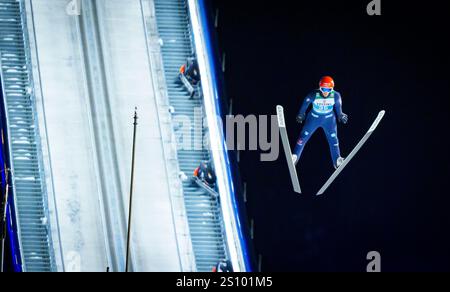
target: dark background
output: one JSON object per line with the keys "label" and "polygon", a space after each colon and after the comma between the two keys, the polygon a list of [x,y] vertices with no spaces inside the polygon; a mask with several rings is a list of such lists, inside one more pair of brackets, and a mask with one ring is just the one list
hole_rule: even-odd
{"label": "dark background", "polygon": [[226,83],[229,98],[233,99],[233,114],[275,114],[275,105],[284,105],[291,143],[296,141],[301,129],[294,119],[306,94],[316,88],[321,75],[332,75],[336,80],[336,89],[343,95],[344,111],[350,116],[350,124],[339,127],[342,153],[346,156],[364,134],[380,110],[388,111],[385,119],[371,139],[323,197],[317,198],[313,196],[333,172],[327,143],[324,135],[319,131],[307,145],[298,169],[304,194],[300,196],[293,192],[283,151],[278,162],[259,162],[259,152],[242,152],[240,167],[242,176],[248,185],[248,214],[255,222],[255,238],[253,243],[257,253],[263,256],[262,271],[365,271],[367,263],[366,256],[369,251],[381,252],[383,271],[450,271],[450,244],[449,183],[450,149],[448,141],[450,120],[448,21],[450,12],[448,1],[382,1],[383,16],[368,17],[365,9],[370,0],[350,1],[256,1],[211,0],[220,11],[218,35],[221,48],[227,55]]}

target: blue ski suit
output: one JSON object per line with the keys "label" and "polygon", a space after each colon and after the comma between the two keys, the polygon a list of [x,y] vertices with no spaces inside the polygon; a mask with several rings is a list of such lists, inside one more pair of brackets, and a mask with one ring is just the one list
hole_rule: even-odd
{"label": "blue ski suit", "polygon": [[[297,156],[297,162],[298,162],[306,144],[317,129],[322,128],[324,131],[329,144],[333,164],[336,168],[337,161],[341,156],[337,128],[337,119],[343,115],[342,108],[342,99],[340,93],[333,91],[326,99],[323,95],[320,90],[315,90],[308,95],[305,99],[299,113],[299,116],[306,117],[306,121],[302,130],[301,134],[294,151]],[[307,115],[307,113],[312,104],[312,108]]]}

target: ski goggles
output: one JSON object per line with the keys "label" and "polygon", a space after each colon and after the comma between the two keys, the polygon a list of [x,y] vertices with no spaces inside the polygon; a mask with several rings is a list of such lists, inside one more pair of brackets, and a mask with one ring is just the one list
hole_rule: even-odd
{"label": "ski goggles", "polygon": [[320,90],[321,92],[326,93],[331,93],[333,90],[333,88],[329,88],[321,87]]}

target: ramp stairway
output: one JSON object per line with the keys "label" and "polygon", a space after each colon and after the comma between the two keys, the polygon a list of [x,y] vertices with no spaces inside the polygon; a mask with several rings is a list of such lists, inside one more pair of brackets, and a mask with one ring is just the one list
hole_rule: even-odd
{"label": "ramp stairway", "polygon": [[[165,75],[170,103],[175,109],[174,116],[179,115],[188,116],[193,123],[195,109],[203,108],[203,103],[201,99],[189,99],[189,94],[184,87],[178,80],[179,68],[190,57],[194,55],[193,39],[191,33],[189,14],[186,0],[155,0],[155,8],[159,34],[162,41],[162,54]],[[196,183],[186,182],[183,185],[184,197],[196,262],[197,270],[201,272],[210,272],[218,262],[227,258],[227,250],[224,235],[224,231],[219,197],[212,196],[207,190],[200,188]],[[204,160],[209,160],[209,150],[178,150],[179,168],[188,175],[192,174],[195,168]]]}
{"label": "ramp stairway", "polygon": [[44,272],[54,270],[54,258],[52,254],[50,230],[48,222],[45,186],[43,175],[39,137],[35,115],[35,106],[33,98],[29,58],[29,51],[27,43],[24,4],[22,0],[0,0],[0,39],[1,69],[5,98],[4,102],[6,107],[8,123],[13,184],[16,208],[16,214],[19,228],[18,232],[23,262],[24,271]]}

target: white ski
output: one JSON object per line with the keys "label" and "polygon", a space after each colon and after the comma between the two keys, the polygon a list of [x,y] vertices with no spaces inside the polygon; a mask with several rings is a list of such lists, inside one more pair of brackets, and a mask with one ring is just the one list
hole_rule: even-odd
{"label": "white ski", "polygon": [[384,117],[385,116],[385,112],[383,109],[378,115],[378,116],[368,131],[365,135],[349,155],[344,161],[342,165],[337,169],[325,184],[319,191],[317,194],[317,196],[323,195],[325,192],[338,176],[355,156],[364,145],[376,129]]}
{"label": "white ski", "polygon": [[295,192],[301,194],[301,189],[296,169],[295,165],[292,159],[292,153],[288,136],[286,126],[284,115],[284,110],[282,106],[277,106],[277,110],[278,124],[280,131],[281,138],[289,169],[293,186]]}
{"label": "white ski", "polygon": [[211,195],[216,198],[220,197],[219,196],[219,195],[215,190],[205,183],[201,181],[198,177],[194,177],[193,179],[196,184],[200,187],[206,191]]}

